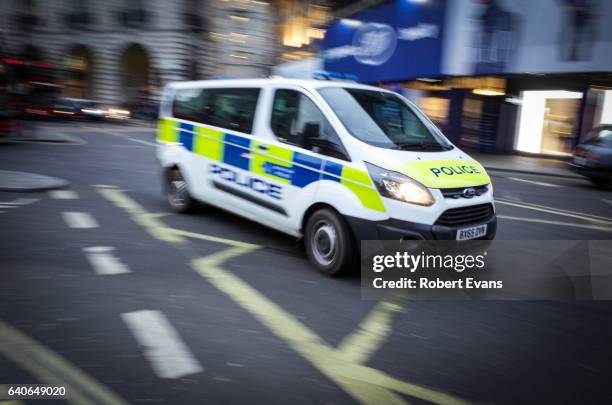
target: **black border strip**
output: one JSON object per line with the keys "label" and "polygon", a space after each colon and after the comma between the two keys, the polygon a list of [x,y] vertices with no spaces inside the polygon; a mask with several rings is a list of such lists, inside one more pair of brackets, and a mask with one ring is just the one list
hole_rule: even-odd
{"label": "black border strip", "polygon": [[284,208],[279,205],[270,202],[252,195],[243,191],[241,191],[222,183],[218,181],[212,181],[213,186],[218,189],[258,205],[283,215],[288,217],[288,215]]}

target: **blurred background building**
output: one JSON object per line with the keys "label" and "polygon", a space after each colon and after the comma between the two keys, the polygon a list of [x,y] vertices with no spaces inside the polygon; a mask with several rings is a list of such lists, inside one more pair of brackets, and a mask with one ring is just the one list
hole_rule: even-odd
{"label": "blurred background building", "polygon": [[109,102],[129,104],[147,95],[155,97],[164,84],[171,81],[209,78],[217,76],[262,77],[267,75],[276,58],[276,9],[265,1],[233,0],[2,0],[0,54],[15,61],[36,62],[42,76],[64,76],[63,96],[93,99]]}
{"label": "blurred background building", "polygon": [[337,12],[335,20],[327,28],[319,63],[325,70],[355,74],[361,82],[381,85],[402,93],[417,103],[455,144],[482,152],[515,152],[559,156],[569,156],[574,146],[586,138],[594,126],[612,122],[612,24],[612,2],[601,0],[392,0],[359,2]]}
{"label": "blurred background building", "polygon": [[162,86],[169,81],[229,77],[266,77],[271,73],[291,77],[310,77],[317,69],[356,75],[360,82],[383,86],[402,93],[418,104],[452,141],[461,146],[484,152],[517,152],[564,157],[598,125],[612,121],[612,1],[600,0],[306,0],[0,0],[0,56],[18,76],[16,93],[26,93],[40,101],[50,94],[98,100],[127,106],[149,100],[156,101]]}

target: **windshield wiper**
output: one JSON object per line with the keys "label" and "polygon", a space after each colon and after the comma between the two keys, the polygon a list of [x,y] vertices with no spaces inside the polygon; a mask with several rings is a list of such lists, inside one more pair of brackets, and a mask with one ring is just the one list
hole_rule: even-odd
{"label": "windshield wiper", "polygon": [[433,142],[424,142],[422,143],[396,143],[397,147],[402,150],[451,150],[453,146],[445,145]]}

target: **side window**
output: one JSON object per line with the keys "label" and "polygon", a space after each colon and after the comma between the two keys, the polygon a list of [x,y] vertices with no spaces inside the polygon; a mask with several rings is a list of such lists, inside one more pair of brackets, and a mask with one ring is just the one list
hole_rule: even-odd
{"label": "side window", "polygon": [[207,95],[204,89],[185,89],[181,90],[177,90],[174,99],[172,109],[173,116],[180,119],[184,119],[203,123],[204,121],[205,104]]}
{"label": "side window", "polygon": [[225,89],[197,89],[177,90],[173,104],[173,116],[180,119],[184,119],[250,134],[252,129],[255,111],[260,90],[252,88],[229,88]]}
{"label": "side window", "polygon": [[260,89],[252,88],[238,89],[240,88],[229,88],[227,89],[213,89],[205,106],[205,123],[223,128],[250,134],[252,130],[256,106],[260,91]]}
{"label": "side window", "polygon": [[306,145],[304,137],[304,128],[307,123],[318,123],[320,130],[320,137],[328,141],[337,147],[337,151],[332,151],[328,148],[324,148],[321,153],[347,160],[348,158],[346,153],[339,138],[328,121],[323,114],[310,98],[299,92],[294,90],[284,90],[282,89],[275,92],[271,117],[271,127],[276,137],[282,142],[306,148],[310,148],[311,145]]}

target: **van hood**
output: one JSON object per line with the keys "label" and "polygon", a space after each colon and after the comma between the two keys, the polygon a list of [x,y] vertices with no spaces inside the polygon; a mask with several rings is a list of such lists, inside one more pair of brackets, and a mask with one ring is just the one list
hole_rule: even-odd
{"label": "van hood", "polygon": [[455,188],[470,187],[489,184],[491,180],[482,165],[457,148],[449,151],[433,152],[400,151],[387,149],[371,148],[376,150],[367,154],[372,158],[366,160],[375,165],[385,169],[401,173],[417,181],[430,188]]}

